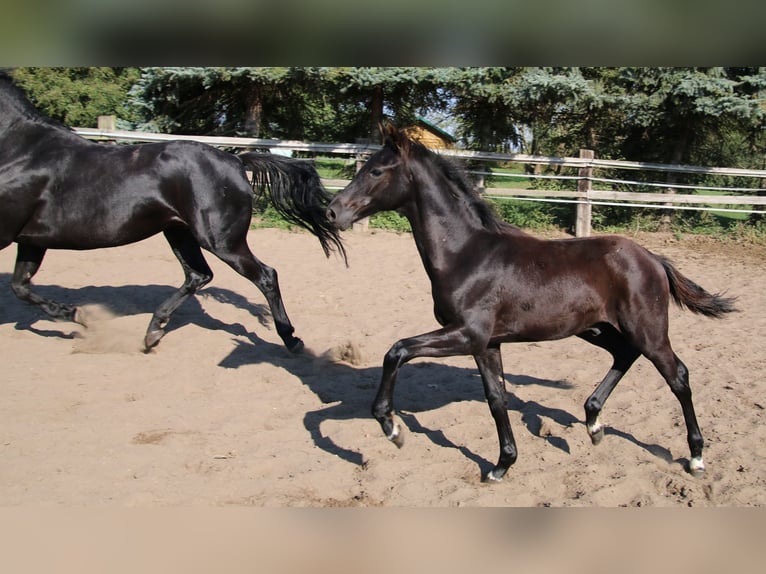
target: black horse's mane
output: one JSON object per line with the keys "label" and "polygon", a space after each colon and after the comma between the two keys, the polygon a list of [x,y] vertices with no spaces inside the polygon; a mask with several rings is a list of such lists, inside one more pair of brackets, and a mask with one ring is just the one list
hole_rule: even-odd
{"label": "black horse's mane", "polygon": [[17,85],[12,77],[6,72],[0,70],[0,94],[6,103],[11,105],[11,107],[29,119],[39,119],[40,113],[34,107],[26,96],[22,89]]}
{"label": "black horse's mane", "polygon": [[22,88],[18,86],[13,77],[4,70],[0,70],[0,97],[5,105],[4,108],[14,111],[25,119],[38,123],[46,124],[51,127],[73,133],[71,128],[56,121],[40,112],[31,102]]}
{"label": "black horse's mane", "polygon": [[481,197],[479,192],[469,179],[463,166],[456,161],[436,153],[418,142],[411,140],[410,150],[419,158],[429,160],[436,165],[437,169],[452,183],[454,188],[466,199],[470,207],[475,211],[484,227],[492,231],[501,231],[516,228],[501,219],[491,204]]}

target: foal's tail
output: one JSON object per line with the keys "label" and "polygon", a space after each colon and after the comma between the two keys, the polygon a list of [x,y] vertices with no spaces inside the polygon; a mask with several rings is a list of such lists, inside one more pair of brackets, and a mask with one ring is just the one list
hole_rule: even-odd
{"label": "foal's tail", "polygon": [[310,162],[276,155],[253,152],[248,152],[237,156],[253,173],[253,180],[252,184],[254,189],[268,190],[270,200],[277,212],[290,222],[307,229],[318,238],[326,256],[336,249],[347,263],[347,256],[337,228],[328,221],[325,214],[332,197],[325,189],[316,170]]}
{"label": "foal's tail", "polygon": [[733,312],[738,310],[734,307],[736,297],[722,297],[723,293],[712,294],[683,275],[664,257],[657,256],[663,266],[668,278],[670,293],[676,303],[682,308],[687,308],[692,312],[715,318],[721,318],[724,314]]}

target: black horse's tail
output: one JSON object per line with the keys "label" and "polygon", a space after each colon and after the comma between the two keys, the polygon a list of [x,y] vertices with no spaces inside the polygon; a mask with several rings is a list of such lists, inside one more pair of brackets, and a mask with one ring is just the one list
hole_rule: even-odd
{"label": "black horse's tail", "polygon": [[692,312],[715,318],[721,318],[724,314],[737,311],[734,305],[736,297],[723,297],[723,293],[712,294],[683,275],[665,258],[657,256],[663,266],[669,281],[670,293],[676,303],[682,308],[687,308]]}
{"label": "black horse's tail", "polygon": [[347,256],[337,228],[328,221],[325,214],[332,197],[325,189],[316,170],[310,162],[271,154],[249,152],[237,155],[248,169],[252,170],[253,178],[252,184],[254,189],[268,190],[270,200],[276,211],[287,220],[308,230],[318,238],[326,256],[336,249],[347,263]]}

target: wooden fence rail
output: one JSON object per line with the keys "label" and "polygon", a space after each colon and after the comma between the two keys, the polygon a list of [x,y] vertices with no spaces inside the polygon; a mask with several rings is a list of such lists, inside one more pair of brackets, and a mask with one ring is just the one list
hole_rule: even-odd
{"label": "wooden fence rail", "polygon": [[[443,149],[436,151],[442,155],[475,161],[506,162],[577,169],[578,176],[541,176],[556,179],[569,179],[576,183],[576,190],[557,190],[486,187],[478,188],[491,198],[574,203],[577,207],[575,230],[577,236],[590,235],[592,207],[598,205],[741,212],[748,213],[766,211],[766,199],[761,188],[729,187],[708,187],[662,183],[633,182],[593,177],[594,170],[635,170],[755,178],[766,183],[766,170],[682,165],[615,160],[595,159],[591,150],[581,150],[580,157],[555,157]],[[346,156],[360,165],[360,160],[380,149],[381,145],[321,143],[254,138],[176,135],[106,129],[73,128],[79,135],[97,141],[124,142],[153,142],[177,140],[199,141],[217,147],[239,149],[257,149],[267,151],[282,150]],[[654,186],[677,189],[712,189],[724,192],[749,191],[749,195],[716,195],[632,192],[612,190],[594,189],[593,182],[629,185]],[[350,181],[343,179],[323,179],[323,183],[330,189],[343,189]],[[747,206],[751,208],[721,207],[733,205]],[[473,171],[480,175],[489,173]],[[524,174],[527,178],[536,176]]]}

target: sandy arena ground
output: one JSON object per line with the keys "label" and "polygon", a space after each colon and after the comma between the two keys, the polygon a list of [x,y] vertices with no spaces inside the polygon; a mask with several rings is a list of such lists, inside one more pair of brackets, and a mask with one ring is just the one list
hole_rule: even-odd
{"label": "sandy arena ground", "polygon": [[186,505],[209,506],[763,506],[766,502],[766,394],[762,375],[766,361],[766,248],[667,235],[639,235],[638,242],[671,258],[682,272],[708,289],[738,296],[741,312],[716,321],[671,308],[671,341],[689,369],[698,417],[706,442],[707,475],[695,480],[683,470],[689,455],[680,406],[654,368],[642,357],[617,388],[605,407],[606,438],[594,448],[584,429],[583,402],[611,365],[606,353],[575,338],[551,343],[504,345],[503,356],[510,394],[508,404],[520,457],[501,484],[481,484],[479,475],[497,460],[498,442],[475,365],[470,357],[416,360],[402,370],[395,397],[407,439],[401,451],[386,440],[368,411],[379,381],[383,354],[397,339],[435,329],[429,285],[410,236],[384,232],[348,232],[349,268],[337,257],[326,258],[310,234],[266,229],[251,232],[252,251],[278,271],[287,310],[307,349],[301,356],[287,353],[275,331],[263,297],[256,288],[212,256],[208,258],[217,277],[202,293],[179,308],[157,350],[145,355],[140,348],[152,310],[182,282],[182,270],[161,236],[123,248],[85,252],[49,252],[34,282],[40,294],[84,307],[90,327],[52,321],[14,297],[9,286],[16,248],[0,252],[0,339],[3,351],[2,398],[0,402],[0,505],[149,507]]}

